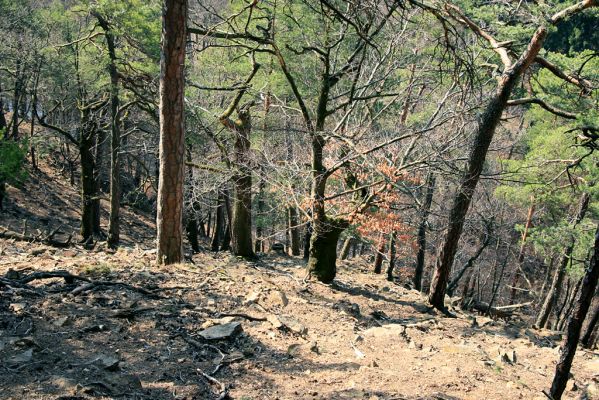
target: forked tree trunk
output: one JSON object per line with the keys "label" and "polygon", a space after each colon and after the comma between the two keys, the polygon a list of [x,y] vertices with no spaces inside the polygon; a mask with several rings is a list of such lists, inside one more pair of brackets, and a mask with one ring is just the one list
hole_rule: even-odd
{"label": "forked tree trunk", "polygon": [[184,69],[187,34],[186,30],[187,20],[187,0],[164,0],[162,14],[162,38],[160,88],[160,146],[159,151],[160,157],[159,182],[157,206],[157,218],[158,248],[157,259],[158,263],[169,264],[183,262],[183,232],[182,223],[185,143],[184,100]]}
{"label": "forked tree trunk", "polygon": [[576,306],[567,324],[566,331],[566,335],[560,350],[560,357],[556,367],[556,371],[550,391],[551,398],[555,400],[559,400],[565,390],[571,367],[579,340],[582,326],[591,304],[597,285],[599,278],[599,224],[595,233],[594,252],[587,270],[585,274]]}
{"label": "forked tree trunk", "polygon": [[[563,250],[560,261],[555,271],[551,286],[545,298],[543,305],[540,310],[535,325],[539,328],[544,328],[546,325],[550,314],[558,299],[564,277],[566,272],[566,268],[573,250],[574,244],[574,238],[571,238],[568,245]],[[574,228],[584,217],[588,208],[590,198],[587,192],[582,194],[576,215],[571,222]]]}
{"label": "forked tree trunk", "polygon": [[420,211],[420,220],[418,228],[417,241],[418,250],[417,255],[416,264],[413,281],[415,290],[422,291],[422,279],[425,266],[426,242],[427,223],[428,217],[432,203],[435,183],[435,178],[433,174],[429,172],[426,179],[426,192],[424,202]]}
{"label": "forked tree trunk", "polygon": [[487,105],[484,112],[480,118],[467,164],[467,169],[462,178],[460,186],[456,194],[450,212],[447,231],[437,259],[429,294],[429,301],[431,305],[440,310],[445,310],[444,300],[448,281],[466,216],[476,187],[483,169],[487,153],[496,129],[513,89],[519,78],[532,62],[541,48],[547,32],[546,28],[542,27],[537,30],[530,42],[527,49],[516,63],[505,71],[502,75],[496,92]]}
{"label": "forked tree trunk", "polygon": [[385,250],[385,238],[383,233],[381,233],[379,237],[379,241],[378,245],[376,249],[374,264],[374,268],[373,269],[375,274],[380,274],[382,270],[383,255]]}

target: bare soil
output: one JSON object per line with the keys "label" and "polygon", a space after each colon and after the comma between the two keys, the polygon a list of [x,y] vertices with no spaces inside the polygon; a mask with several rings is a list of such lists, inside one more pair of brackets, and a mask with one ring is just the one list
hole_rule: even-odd
{"label": "bare soil", "polygon": [[[558,356],[560,333],[530,329],[530,323],[520,318],[498,321],[456,310],[457,318],[449,318],[430,309],[421,294],[370,272],[368,262],[360,258],[340,262],[338,279],[332,286],[305,281],[303,260],[275,254],[265,255],[257,262],[250,262],[221,253],[204,252],[193,256],[193,262],[169,267],[156,267],[152,240],[153,228],[150,216],[125,211],[125,245],[114,253],[100,246],[89,252],[77,245],[64,249],[0,239],[0,350],[0,399],[217,399],[222,398],[245,399],[546,399],[541,390],[549,388]],[[77,230],[77,192],[59,178],[42,173],[21,190],[10,189],[9,213],[1,215],[0,226],[17,230],[27,218],[29,230],[42,229],[42,225],[62,224],[65,235]],[[579,350],[574,363],[573,374],[565,399],[599,399],[599,353]],[[200,335],[204,329],[238,321],[242,330],[223,340],[207,340]],[[43,271],[67,271],[93,282],[60,278],[38,279],[23,283],[30,274]],[[46,193],[59,181],[58,192]]]}

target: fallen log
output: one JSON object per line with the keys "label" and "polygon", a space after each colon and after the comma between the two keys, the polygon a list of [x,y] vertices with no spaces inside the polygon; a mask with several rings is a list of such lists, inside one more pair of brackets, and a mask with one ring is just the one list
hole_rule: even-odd
{"label": "fallen log", "polygon": [[36,242],[45,244],[53,247],[62,248],[66,248],[71,246],[72,235],[69,235],[67,241],[63,242],[56,240],[52,237],[58,232],[56,230],[49,234],[45,236],[30,236],[22,234],[12,231],[4,229],[5,230],[0,231],[0,238],[6,239],[10,239],[18,241],[23,241],[31,243],[35,243]]}

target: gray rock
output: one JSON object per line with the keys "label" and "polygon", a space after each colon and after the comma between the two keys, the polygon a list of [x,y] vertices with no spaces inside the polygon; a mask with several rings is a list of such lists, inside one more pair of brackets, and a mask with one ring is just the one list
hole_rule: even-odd
{"label": "gray rock", "polygon": [[216,325],[212,326],[199,332],[199,334],[203,339],[208,340],[219,340],[228,339],[237,335],[243,331],[243,329],[240,322],[231,322],[226,324]]}

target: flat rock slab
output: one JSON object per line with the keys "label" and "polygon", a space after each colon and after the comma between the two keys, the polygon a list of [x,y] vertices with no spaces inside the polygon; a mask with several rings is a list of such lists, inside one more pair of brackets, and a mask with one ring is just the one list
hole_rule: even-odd
{"label": "flat rock slab", "polygon": [[231,322],[225,324],[215,325],[208,328],[204,330],[199,332],[199,334],[203,339],[208,340],[220,340],[227,339],[233,337],[237,335],[243,331],[243,329],[240,322]]}

